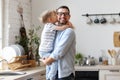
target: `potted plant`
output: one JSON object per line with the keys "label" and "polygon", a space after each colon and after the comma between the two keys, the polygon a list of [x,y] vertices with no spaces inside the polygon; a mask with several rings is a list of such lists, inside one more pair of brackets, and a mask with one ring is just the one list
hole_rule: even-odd
{"label": "potted plant", "polygon": [[42,28],[40,26],[36,27],[33,26],[33,28],[29,29],[28,36],[28,47],[31,48],[32,52],[33,53],[35,54],[33,54],[35,59],[38,63],[39,66],[40,64],[39,63],[39,59],[40,57],[38,53],[39,46],[40,42],[40,37],[38,35],[38,31]]}
{"label": "potted plant", "polygon": [[75,64],[80,65],[81,60],[82,62],[83,55],[82,54],[78,52],[78,53],[75,54]]}
{"label": "potted plant", "polygon": [[[39,66],[40,64],[39,59],[40,57],[38,53],[38,50],[40,42],[40,36],[39,38],[38,33],[41,28],[40,26],[35,27],[34,24],[32,28],[28,30],[28,34],[26,34],[25,29],[24,27],[21,27],[20,30],[20,36],[15,36],[16,40],[16,43],[21,44],[19,45],[23,46],[24,50],[25,48],[25,54],[29,57],[26,59],[31,60],[35,59],[38,63]],[[22,36],[25,34],[27,36]],[[22,29],[24,31],[21,32]]]}

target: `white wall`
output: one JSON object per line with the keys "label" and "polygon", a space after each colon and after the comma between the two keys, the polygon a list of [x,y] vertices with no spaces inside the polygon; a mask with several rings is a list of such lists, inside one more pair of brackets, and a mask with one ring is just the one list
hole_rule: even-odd
{"label": "white wall", "polygon": [[[120,0],[32,0],[32,18],[33,24],[37,24],[36,25],[40,24],[38,18],[41,12],[47,9],[55,9],[62,5],[66,5],[70,8],[71,12],[71,21],[74,25],[76,27],[75,32],[76,32],[77,44],[77,51],[83,53],[85,56],[90,55],[97,57],[101,56],[102,54],[100,53],[107,54],[107,49],[113,49],[113,48],[117,49],[119,48],[115,48],[113,44],[113,32],[116,31],[120,31],[120,24],[109,24],[109,23],[104,25],[102,24],[97,24],[89,25],[85,23],[86,17],[81,16],[82,14],[91,13],[97,14],[100,13],[119,13],[120,11]],[[103,16],[108,18],[111,16]],[[91,17],[92,19],[96,17]],[[102,16],[98,17],[101,18],[101,17]],[[114,16],[117,17],[119,16]]]}
{"label": "white wall", "polygon": [[22,5],[21,6],[23,9],[23,18],[26,30],[28,30],[31,26],[31,21],[32,23],[31,18],[32,14],[31,13],[31,0],[5,0],[4,3],[4,12],[3,10],[4,14],[4,18],[3,16],[4,22],[4,30],[3,32],[4,36],[3,36],[4,38],[3,43],[4,43],[3,47],[13,44],[15,44],[15,36],[18,36],[19,34],[19,30],[21,26],[20,22],[21,18],[19,13],[17,12],[18,6],[18,5]]}

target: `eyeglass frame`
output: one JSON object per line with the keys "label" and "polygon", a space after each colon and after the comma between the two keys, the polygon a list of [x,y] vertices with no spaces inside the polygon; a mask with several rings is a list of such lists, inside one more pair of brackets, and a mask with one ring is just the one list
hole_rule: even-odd
{"label": "eyeglass frame", "polygon": [[62,16],[62,15],[67,16],[71,15],[70,14],[69,12],[57,12],[57,15]]}

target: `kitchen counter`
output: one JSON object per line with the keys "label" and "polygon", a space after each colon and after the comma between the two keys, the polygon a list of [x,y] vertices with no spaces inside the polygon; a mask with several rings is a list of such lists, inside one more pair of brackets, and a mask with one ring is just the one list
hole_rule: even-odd
{"label": "kitchen counter", "polygon": [[[20,72],[26,73],[27,74],[19,75],[0,75],[0,80],[21,80],[21,77],[22,79],[25,80],[29,79],[28,76],[30,77],[34,75],[39,74],[39,73],[44,71],[45,72],[45,67],[44,66],[42,67],[35,67],[22,70],[17,71]],[[120,65],[114,65],[116,66],[108,65],[101,65],[87,66],[77,66],[76,64],[75,69],[77,71],[93,71],[106,70],[120,70]],[[44,73],[45,74],[41,74],[42,76],[46,74]],[[26,78],[27,77],[27,79],[23,79],[24,78]],[[38,79],[33,79],[36,80]],[[1,70],[0,72],[2,72]]]}
{"label": "kitchen counter", "polygon": [[75,70],[78,71],[93,71],[106,70],[120,70],[120,65],[113,65],[115,66],[111,65],[95,65],[93,66],[75,66]]}
{"label": "kitchen counter", "polygon": [[[37,73],[37,74],[41,72],[45,72],[45,67],[35,67],[31,68],[28,68],[23,70],[15,71],[18,72],[22,72],[26,74],[18,75],[0,75],[0,80],[21,80],[21,78],[24,78],[29,76],[30,77]],[[44,74],[46,73],[42,74],[40,75],[46,75]],[[0,72],[4,72],[5,71],[0,71]],[[27,80],[26,78],[25,80]],[[36,80],[35,78],[34,80]],[[29,78],[28,77],[28,79],[29,79]],[[31,79],[30,78],[30,80],[31,80]],[[42,79],[41,78],[41,80],[42,80]]]}

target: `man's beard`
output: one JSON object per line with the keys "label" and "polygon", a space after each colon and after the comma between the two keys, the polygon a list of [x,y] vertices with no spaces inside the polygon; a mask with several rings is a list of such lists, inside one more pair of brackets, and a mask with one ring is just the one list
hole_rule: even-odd
{"label": "man's beard", "polygon": [[58,22],[58,24],[59,26],[64,25],[68,24],[67,23],[67,22],[62,23],[64,22]]}

